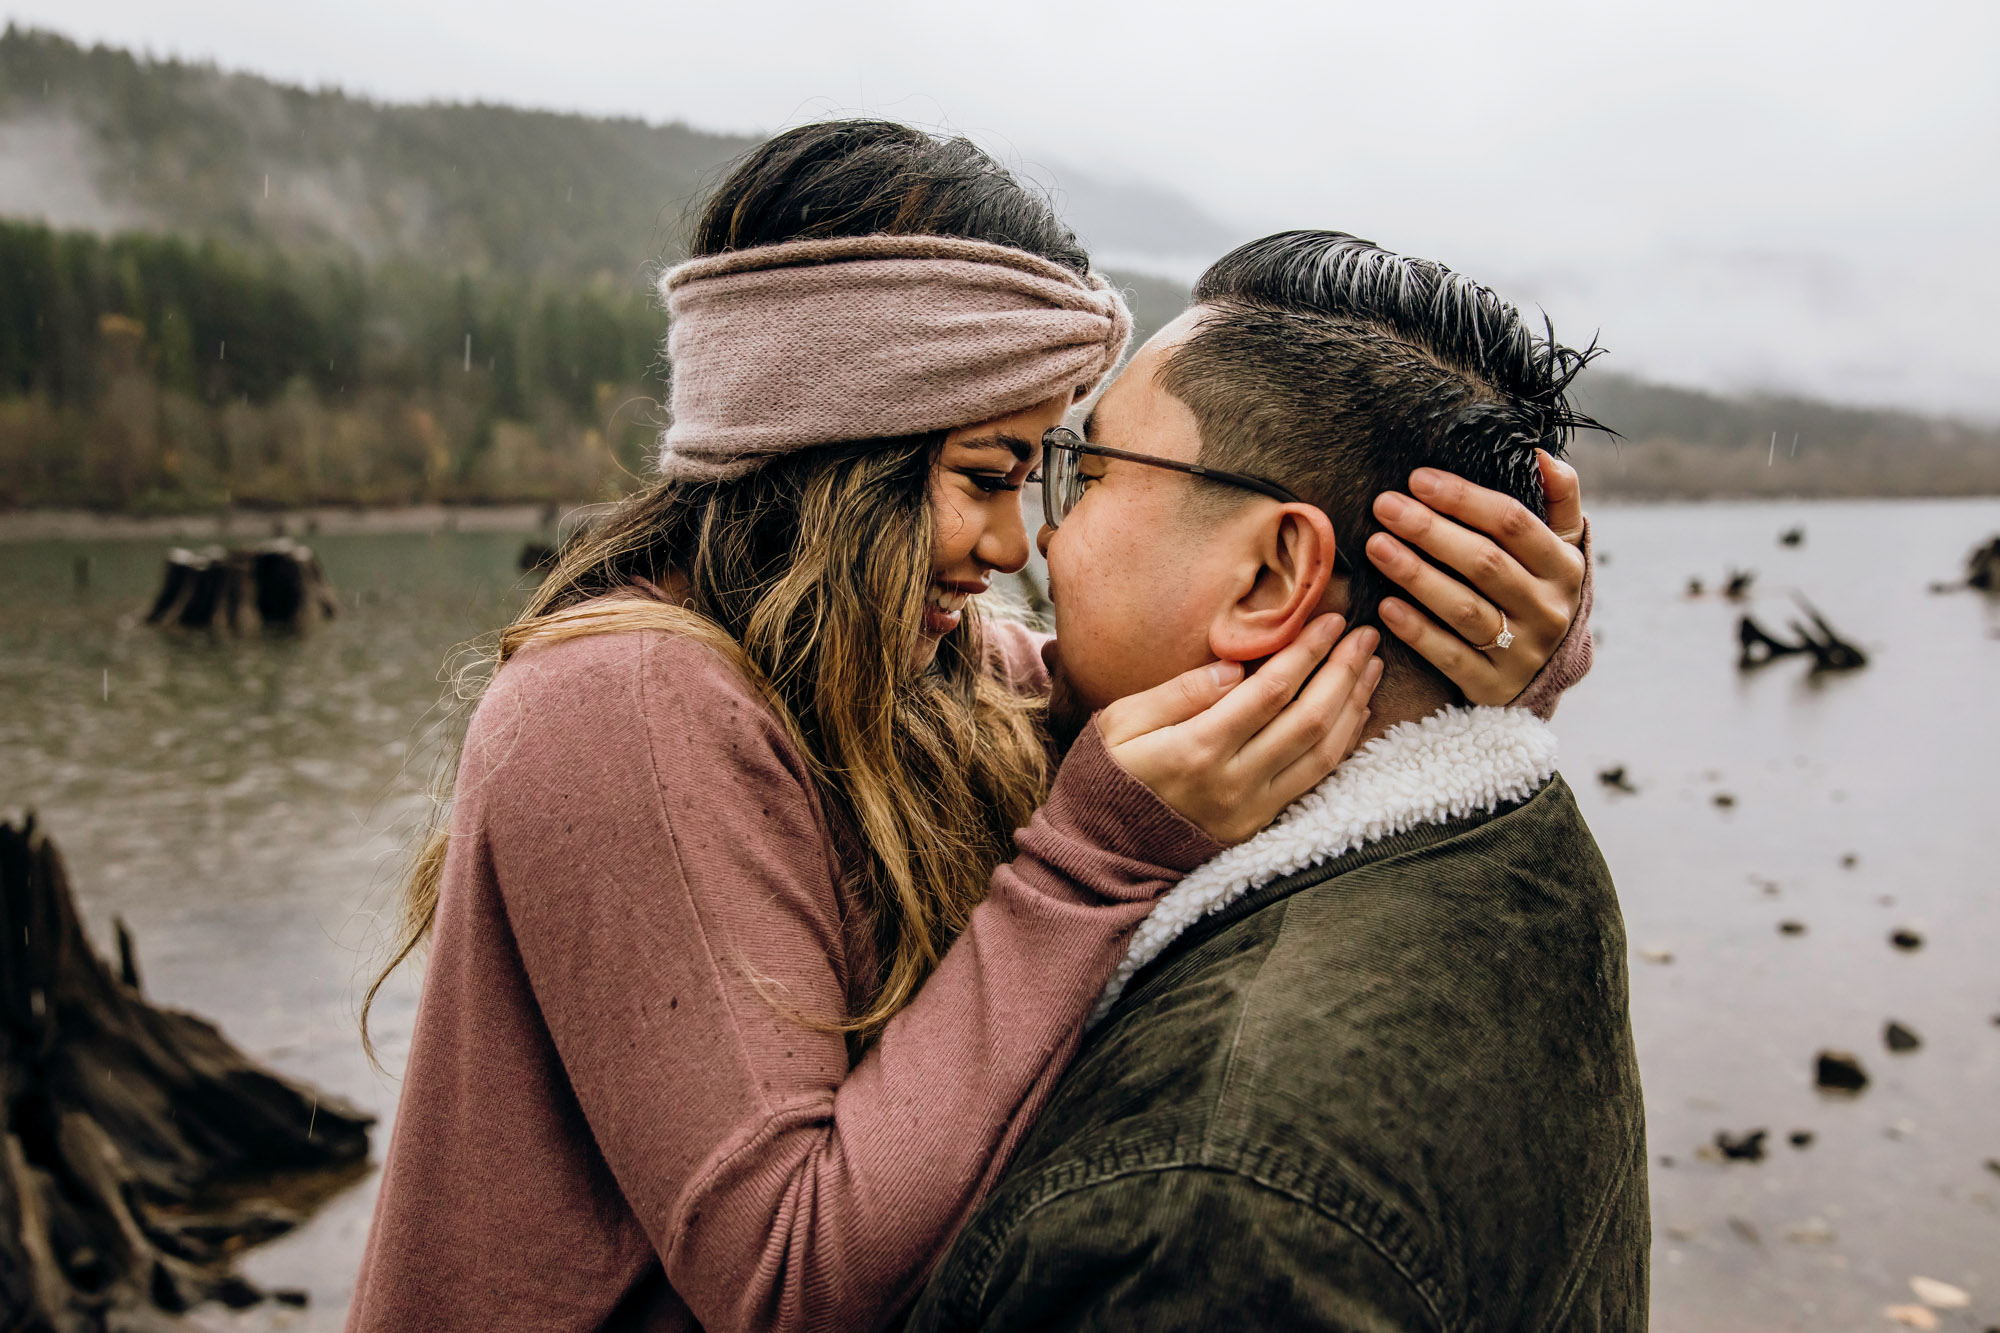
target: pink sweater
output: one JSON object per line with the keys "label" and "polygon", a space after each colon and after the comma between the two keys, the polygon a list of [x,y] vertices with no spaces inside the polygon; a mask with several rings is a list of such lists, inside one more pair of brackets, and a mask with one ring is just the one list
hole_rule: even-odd
{"label": "pink sweater", "polygon": [[[1053,792],[938,971],[851,1070],[843,1038],[798,1018],[846,1014],[874,964],[858,905],[843,896],[839,845],[799,755],[757,694],[713,650],[668,635],[620,633],[524,651],[500,673],[477,709],[464,747],[443,889],[402,1097],[349,1330],[866,1329],[902,1305],[1071,1053],[1085,1014],[1155,896],[1221,848],[1112,762],[1093,728],[1065,759]],[[1008,634],[1010,673],[1027,689],[1044,685],[1028,635]]]}
{"label": "pink sweater", "polygon": [[[802,759],[758,695],[713,650],[663,634],[619,633],[526,650],[500,672],[476,712],[464,746],[444,882],[397,1122],[347,1330],[870,1329],[898,1313],[1034,1117],[1074,1049],[1083,1020],[1155,897],[1221,848],[1111,761],[1093,726],[1065,758],[1052,792],[936,973],[852,1068],[843,1038],[800,1017],[842,1015],[859,1002],[875,961],[863,911],[843,889],[842,850],[852,839],[821,805]],[[1545,713],[1589,661],[1583,619],[1521,702]],[[995,626],[1006,674],[1024,692],[1046,689],[1036,635]]]}

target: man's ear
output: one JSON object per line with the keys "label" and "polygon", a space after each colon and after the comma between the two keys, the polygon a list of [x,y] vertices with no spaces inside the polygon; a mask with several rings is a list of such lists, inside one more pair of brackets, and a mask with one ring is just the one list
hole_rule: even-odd
{"label": "man's ear", "polygon": [[1333,572],[1336,539],[1330,519],[1320,508],[1302,503],[1288,503],[1271,512],[1250,534],[1254,544],[1244,565],[1251,572],[1235,598],[1219,612],[1210,629],[1210,648],[1217,658],[1226,661],[1257,661],[1273,655],[1292,641],[1310,618],[1319,612]]}

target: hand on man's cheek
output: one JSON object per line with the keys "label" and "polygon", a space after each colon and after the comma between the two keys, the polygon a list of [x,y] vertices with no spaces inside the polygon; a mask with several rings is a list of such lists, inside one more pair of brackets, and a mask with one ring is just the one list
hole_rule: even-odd
{"label": "hand on man's cheek", "polygon": [[1175,516],[1156,507],[1166,488],[1147,484],[1153,479],[1112,476],[1092,492],[1048,542],[1048,558],[1058,640],[1058,700],[1068,695],[1072,708],[1086,714],[1124,697],[1149,689],[1211,659],[1202,593],[1206,580]]}

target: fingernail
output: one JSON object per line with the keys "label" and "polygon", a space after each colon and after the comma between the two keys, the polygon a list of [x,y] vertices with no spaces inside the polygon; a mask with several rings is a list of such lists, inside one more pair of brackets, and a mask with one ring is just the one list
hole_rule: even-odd
{"label": "fingernail", "polygon": [[1399,601],[1391,599],[1384,599],[1378,606],[1378,612],[1382,618],[1392,624],[1401,623],[1409,613],[1404,604]]}
{"label": "fingernail", "polygon": [[1219,688],[1226,688],[1240,680],[1242,673],[1241,663],[1221,661],[1209,665],[1208,671],[1214,684]]}
{"label": "fingernail", "polygon": [[1419,495],[1433,495],[1440,489],[1441,477],[1437,471],[1427,468],[1415,470],[1411,478],[1411,490]]}
{"label": "fingernail", "polygon": [[1372,627],[1364,627],[1355,635],[1362,651],[1372,654],[1379,645],[1381,638],[1380,633]]}
{"label": "fingernail", "polygon": [[1409,512],[1409,502],[1397,492],[1385,492],[1378,496],[1376,503],[1376,512],[1385,519],[1398,519]]}

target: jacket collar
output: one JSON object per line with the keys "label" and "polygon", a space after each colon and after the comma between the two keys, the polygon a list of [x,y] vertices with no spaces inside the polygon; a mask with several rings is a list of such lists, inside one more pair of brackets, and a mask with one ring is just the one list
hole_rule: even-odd
{"label": "jacket collar", "polygon": [[1522,708],[1451,707],[1417,721],[1402,723],[1362,748],[1255,837],[1227,849],[1193,871],[1159,900],[1137,931],[1087,1023],[1093,1026],[1108,1013],[1132,977],[1196,922],[1266,884],[1385,838],[1423,825],[1438,824],[1526,799],[1555,773],[1557,739],[1548,725]]}

